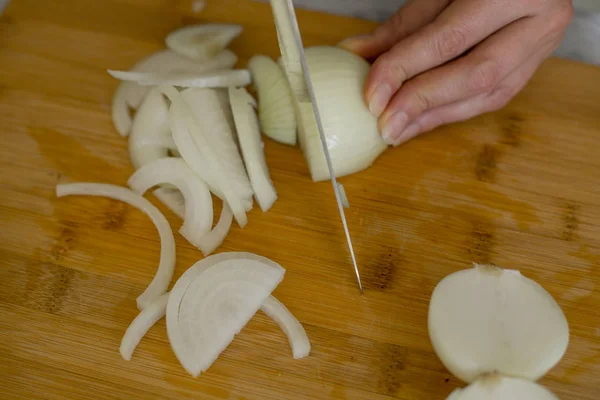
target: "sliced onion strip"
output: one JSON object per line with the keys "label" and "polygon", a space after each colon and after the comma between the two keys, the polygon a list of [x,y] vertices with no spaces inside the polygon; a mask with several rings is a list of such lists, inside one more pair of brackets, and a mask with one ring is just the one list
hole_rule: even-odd
{"label": "sliced onion strip", "polygon": [[129,326],[126,331],[122,339],[120,347],[120,353],[123,359],[128,361],[130,361],[134,351],[141,340],[152,326],[159,320],[165,316],[169,293],[165,293],[157,298],[139,313]]}
{"label": "sliced onion strip", "polygon": [[301,324],[285,306],[285,305],[278,300],[274,296],[269,296],[262,305],[261,310],[278,324],[287,337],[293,354],[293,358],[296,359],[303,358],[309,355],[311,346],[306,332]]}
{"label": "sliced onion strip", "polygon": [[258,121],[254,109],[254,100],[245,89],[229,88],[229,95],[239,141],[248,175],[256,198],[263,212],[268,211],[277,199],[277,194],[270,177],[268,167],[266,163],[262,141]]}
{"label": "sliced onion strip", "polygon": [[194,237],[210,232],[213,218],[212,199],[205,183],[199,178],[193,172],[182,159],[169,157],[156,160],[143,166],[130,177],[128,184],[134,191],[142,194],[152,187],[161,184],[169,184],[175,186],[184,196],[186,205],[184,222],[180,229],[180,233],[192,243]]}
{"label": "sliced onion strip", "polygon": [[213,252],[222,244],[230,229],[233,219],[233,214],[229,206],[225,202],[224,204],[219,219],[215,227],[208,233],[192,238],[193,242],[192,243],[201,250],[204,256],[207,256]]}
{"label": "sliced onion strip", "polygon": [[108,73],[115,78],[122,80],[134,82],[142,86],[154,86],[163,84],[180,87],[215,88],[222,88],[234,86],[246,86],[251,83],[251,76],[248,70],[225,70],[200,74],[145,73],[143,72],[108,70]]}
{"label": "sliced onion strip", "polygon": [[181,55],[194,59],[205,59],[218,53],[227,47],[233,39],[237,37],[242,31],[241,25],[215,24],[201,24],[197,25],[186,26],[170,33],[166,38],[166,44],[168,48]]}
{"label": "sliced onion strip", "polygon": [[157,298],[166,292],[174,272],[175,258],[175,243],[172,231],[166,218],[162,215],[158,209],[147,200],[138,194],[126,188],[108,184],[92,183],[75,183],[71,184],[59,184],[56,188],[56,193],[57,197],[73,195],[83,195],[107,197],[124,202],[140,210],[149,216],[158,230],[161,241],[161,253],[159,265],[155,276],[150,284],[146,289],[137,299],[137,303],[138,309],[143,310]]}

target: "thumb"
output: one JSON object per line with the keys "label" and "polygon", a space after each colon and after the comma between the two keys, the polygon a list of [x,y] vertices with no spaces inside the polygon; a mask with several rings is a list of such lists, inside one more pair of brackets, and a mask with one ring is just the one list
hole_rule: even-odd
{"label": "thumb", "polygon": [[365,58],[375,58],[389,50],[398,42],[434,20],[452,0],[409,0],[405,5],[398,10],[395,14],[382,24],[375,29],[371,34],[356,36],[348,38],[339,43],[338,46],[355,53]]}

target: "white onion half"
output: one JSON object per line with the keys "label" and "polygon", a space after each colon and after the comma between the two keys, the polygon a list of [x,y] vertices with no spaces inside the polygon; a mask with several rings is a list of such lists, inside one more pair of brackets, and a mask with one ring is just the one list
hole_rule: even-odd
{"label": "white onion half", "polygon": [[141,167],[129,178],[128,185],[135,191],[142,194],[151,188],[160,184],[167,184],[175,186],[184,196],[186,205],[184,222],[180,229],[180,233],[194,245],[197,238],[209,232],[212,226],[213,216],[212,200],[208,187],[188,166],[182,159],[169,157],[156,160]]}
{"label": "white onion half", "polygon": [[547,389],[540,385],[525,379],[516,378],[497,375],[491,375],[480,379],[463,389],[457,389],[451,393],[447,400],[559,400],[559,398]]}
{"label": "white onion half", "polygon": [[249,253],[221,253],[203,259],[187,270],[174,286],[169,297],[167,308],[167,333],[173,350],[183,367],[194,377],[207,370],[221,353],[262,305],[283,278],[285,271],[281,266],[268,259]]}
{"label": "white onion half", "polygon": [[293,358],[296,359],[303,358],[309,355],[311,347],[307,334],[302,325],[284,305],[274,297],[272,296],[266,299],[261,308],[264,313],[275,321],[286,335],[293,353]]}
{"label": "white onion half", "polygon": [[166,38],[166,44],[168,48],[181,55],[194,59],[204,59],[215,55],[227,47],[233,39],[237,37],[242,31],[241,25],[215,24],[202,24],[196,25],[186,26],[170,33]]}
{"label": "white onion half", "polygon": [[564,356],[569,340],[569,328],[563,312],[548,292],[535,282],[521,275],[518,271],[506,270],[496,267],[476,264],[472,269],[459,271],[444,278],[436,287],[431,298],[428,317],[429,334],[435,351],[448,370],[457,377],[466,382],[472,382],[479,377],[492,372],[535,381],[549,371]]}
{"label": "white onion half", "polygon": [[[365,60],[354,54],[336,47],[312,47],[305,50],[309,70],[322,121],[327,145],[336,177],[348,175],[368,168],[387,147],[378,130],[377,120],[366,107],[363,96],[363,88],[370,66]],[[297,107],[298,131],[300,143],[314,181],[322,181],[330,178],[311,102],[298,102]]]}
{"label": "white onion half", "polygon": [[128,327],[122,339],[120,347],[120,353],[123,359],[130,360],[136,347],[151,327],[159,320],[165,316],[169,293],[165,293],[156,299],[139,313]]}
{"label": "white onion half", "polygon": [[251,58],[248,64],[248,68],[252,75],[253,84],[257,88],[259,103],[258,111],[261,129],[264,134],[270,138],[281,143],[291,145],[295,145],[297,140],[297,135],[296,130],[297,126],[294,107],[294,101],[288,81],[279,65],[269,57],[259,55]]}
{"label": "white onion half", "polygon": [[150,284],[146,289],[137,299],[137,303],[138,309],[142,310],[149,305],[158,297],[164,294],[167,290],[174,272],[175,258],[175,243],[172,231],[167,220],[156,207],[140,195],[126,188],[108,184],[92,183],[74,183],[72,184],[59,184],[56,188],[56,193],[57,197],[73,195],[83,195],[107,197],[124,202],[138,209],[146,214],[151,218],[159,233],[161,241],[161,253],[159,265],[155,276]]}
{"label": "white onion half", "polygon": [[[211,71],[217,69],[226,69],[231,68],[237,63],[237,56],[228,49],[220,53],[213,59],[201,62],[181,56],[170,50],[161,50],[143,59],[134,65],[129,71],[163,74],[199,74]],[[128,135],[132,125],[132,119],[129,108],[137,109],[148,92],[149,88],[140,86],[133,82],[121,82],[113,96],[112,107],[112,114],[113,122],[118,132],[124,136]]]}
{"label": "white onion half", "polygon": [[245,89],[229,88],[229,95],[240,146],[242,152],[245,165],[255,196],[263,212],[268,211],[277,199],[277,194],[269,175],[269,170],[265,158],[262,139],[260,134],[259,125],[254,109],[254,100]]}

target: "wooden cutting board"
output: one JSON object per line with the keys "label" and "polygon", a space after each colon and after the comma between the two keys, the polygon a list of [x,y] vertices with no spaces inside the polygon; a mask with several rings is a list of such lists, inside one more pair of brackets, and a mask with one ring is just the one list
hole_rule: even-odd
{"label": "wooden cutting board", "polygon": [[[104,72],[108,68],[127,68],[140,58],[162,47],[166,32],[199,21],[240,22],[246,30],[232,45],[243,66],[252,54],[278,55],[269,5],[235,0],[209,0],[205,13],[195,15],[189,1],[147,0],[14,0],[0,19],[0,213],[2,224],[0,235],[0,398],[23,399],[443,399],[461,383],[447,372],[431,349],[426,326],[428,299],[435,285],[447,274],[483,261],[518,270],[542,284],[558,301],[570,322],[571,340],[566,356],[541,382],[565,400],[597,400],[600,384],[600,69],[559,59],[546,62],[528,86],[506,109],[467,122],[445,127],[383,154],[369,170],[342,179],[352,207],[347,212],[366,292],[359,296],[329,182],[312,184],[300,150],[266,141],[266,152],[279,199],[270,213],[252,210],[247,228],[234,227],[219,251],[251,251],[273,259],[287,268],[286,278],[275,293],[304,324],[314,347],[309,358],[294,361],[284,336],[274,323],[259,312],[207,372],[195,380],[182,369],[170,348],[162,321],[145,337],[129,363],[119,357],[120,338],[136,313],[135,299],[153,277],[159,256],[159,239],[151,222],[142,213],[118,202],[99,198],[54,198],[56,182],[95,181],[124,185],[131,172],[126,140],[118,135],[111,124],[110,102],[117,83]],[[303,11],[299,16],[306,44],[335,44],[340,38],[372,29],[371,23]],[[177,234],[177,277],[202,256]],[[161,206],[176,231],[181,222]]]}

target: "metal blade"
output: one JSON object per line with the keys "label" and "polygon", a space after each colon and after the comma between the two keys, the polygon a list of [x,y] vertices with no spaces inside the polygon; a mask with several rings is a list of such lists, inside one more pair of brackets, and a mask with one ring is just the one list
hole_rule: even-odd
{"label": "metal blade", "polygon": [[338,208],[346,237],[360,291],[362,293],[363,289],[357,264],[349,231],[340,194],[331,159],[327,146],[325,134],[318,107],[304,51],[304,47],[302,41],[296,17],[292,0],[287,0],[289,13],[292,24],[292,28],[297,46],[299,50],[300,59],[305,81],[313,109],[325,157],[337,203]]}

